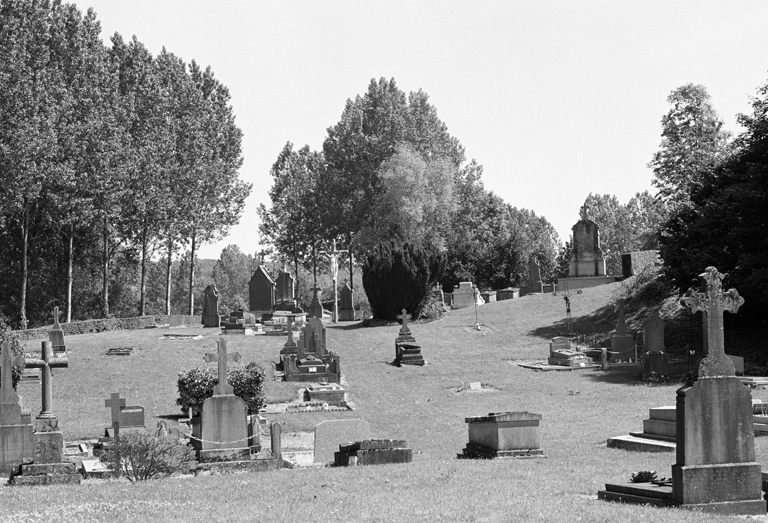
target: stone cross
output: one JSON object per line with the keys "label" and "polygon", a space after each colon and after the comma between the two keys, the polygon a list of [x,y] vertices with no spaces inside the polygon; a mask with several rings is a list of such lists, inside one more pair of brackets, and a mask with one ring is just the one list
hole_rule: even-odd
{"label": "stone cross", "polygon": [[218,382],[214,389],[214,395],[222,395],[233,394],[233,388],[227,381],[227,360],[231,360],[236,362],[240,361],[241,357],[239,353],[227,354],[226,340],[222,337],[217,343],[218,349],[217,353],[205,353],[204,360],[209,363],[212,362],[218,362]]}
{"label": "stone cross", "polygon": [[64,334],[59,322],[59,309],[56,305],[54,308],[54,322],[49,334],[49,339],[52,344],[54,352],[66,352],[66,347],[64,339]]}
{"label": "stone cross", "polygon": [[13,356],[9,342],[3,342],[1,347],[0,364],[0,404],[19,404],[19,398],[12,386],[12,368],[14,365],[24,368],[25,364],[25,359],[23,355]]}
{"label": "stone cross", "polygon": [[708,353],[701,363],[699,369],[699,377],[719,377],[736,375],[733,361],[724,354],[723,311],[736,313],[745,300],[738,293],[736,289],[722,290],[722,280],[726,276],[710,265],[699,277],[706,292],[700,292],[690,289],[681,300],[682,304],[690,309],[693,314],[699,311],[704,312],[707,325],[707,339]]}
{"label": "stone cross", "polygon": [[407,314],[407,310],[403,307],[401,315],[397,315],[397,318],[402,320],[402,326],[399,332],[402,335],[409,335],[411,334],[407,324],[407,320],[411,319],[411,315]]}
{"label": "stone cross", "polygon": [[120,408],[126,406],[126,400],[119,397],[119,393],[112,393],[109,399],[105,400],[105,407],[111,408],[112,425],[114,433],[114,438],[118,439],[119,436]]}
{"label": "stone cross", "polygon": [[26,366],[30,368],[41,368],[42,394],[42,409],[40,413],[37,417],[38,423],[36,430],[40,432],[51,431],[57,431],[57,422],[52,410],[52,368],[68,368],[68,358],[64,356],[53,357],[52,352],[52,345],[50,341],[43,341],[41,349],[41,359],[31,358],[26,360]]}
{"label": "stone cross", "polygon": [[296,347],[297,345],[293,335],[294,335],[293,328],[294,322],[290,318],[287,323],[288,337],[284,347]]}

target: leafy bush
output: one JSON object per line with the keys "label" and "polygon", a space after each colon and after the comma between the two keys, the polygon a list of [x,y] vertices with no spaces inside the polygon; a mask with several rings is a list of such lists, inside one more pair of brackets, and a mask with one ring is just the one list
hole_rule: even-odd
{"label": "leafy bush", "polygon": [[[206,399],[213,396],[214,387],[218,382],[217,371],[210,368],[201,368],[197,367],[185,372],[179,373],[178,382],[179,397],[176,401],[184,413],[190,408],[193,416],[197,415],[201,412],[203,403]],[[233,386],[235,395],[242,398],[246,403],[250,414],[257,413],[266,403],[264,389],[265,372],[261,366],[254,362],[249,362],[245,366],[227,369],[227,382]]]}
{"label": "leafy bush", "polygon": [[[18,337],[12,332],[6,317],[0,313],[0,344],[7,342],[10,346],[12,355],[15,356],[23,355],[23,349]],[[14,365],[12,368],[12,385],[15,390],[21,378],[23,368]]]}
{"label": "leafy bush", "polygon": [[432,246],[420,247],[405,242],[401,247],[392,243],[380,244],[366,256],[363,266],[363,285],[370,304],[374,317],[394,321],[404,307],[415,318],[420,317],[431,289],[435,282],[439,280],[445,267],[445,255]]}
{"label": "leafy bush", "polygon": [[178,439],[170,436],[155,435],[147,432],[132,431],[122,433],[113,445],[111,449],[103,454],[101,459],[116,476],[124,476],[131,482],[148,480],[165,475],[183,472],[188,468],[188,462],[195,460],[195,454],[192,448]]}

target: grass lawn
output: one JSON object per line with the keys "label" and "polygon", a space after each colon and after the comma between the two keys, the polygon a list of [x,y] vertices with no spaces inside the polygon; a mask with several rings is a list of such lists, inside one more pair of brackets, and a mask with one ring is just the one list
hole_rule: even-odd
{"label": "grass lawn", "polygon": [[[328,346],[341,356],[342,371],[356,411],[268,415],[283,425],[283,432],[309,432],[323,419],[360,418],[370,422],[373,437],[404,439],[414,451],[413,464],[336,469],[328,468],[160,479],[142,485],[118,481],[89,481],[78,487],[0,488],[0,521],[299,521],[565,521],[606,522],[731,521],[735,518],[598,501],[595,494],[607,482],[626,481],[634,470],[653,470],[670,477],[675,453],[634,453],[606,448],[606,438],[640,430],[650,407],[674,404],[678,384],[639,383],[633,370],[537,372],[519,367],[514,362],[546,358],[549,338],[566,331],[562,296],[539,295],[484,305],[478,309],[481,332],[475,331],[475,309],[456,310],[437,322],[410,325],[428,365],[422,367],[393,368],[394,342],[399,326],[368,327],[341,324],[328,326]],[[150,429],[161,415],[171,419],[178,414],[176,380],[179,372],[202,364],[205,352],[215,352],[216,337],[207,328],[172,329],[172,332],[204,333],[204,339],[187,341],[159,340],[162,330],[123,331],[68,337],[70,368],[54,370],[54,408],[67,441],[95,438],[110,421],[103,401],[113,392],[120,392],[129,405],[144,405]],[[543,414],[539,432],[546,458],[486,461],[456,460],[467,441],[466,417],[519,409]],[[284,337],[228,337],[229,349],[264,365],[269,378]],[[573,316],[585,326],[603,310],[619,288],[619,283],[587,290],[571,298]],[[300,385],[269,381],[266,386],[269,402],[293,400]],[[34,414],[40,409],[40,385],[22,385],[19,392]],[[768,438],[755,439],[758,462],[768,459]],[[107,348],[133,346],[132,357],[106,356]],[[474,392],[461,389],[464,382],[480,381],[488,390]],[[768,391],[756,390],[752,395],[768,399]],[[27,350],[39,350],[39,342],[29,342]],[[596,327],[607,332],[613,327],[603,322]]]}

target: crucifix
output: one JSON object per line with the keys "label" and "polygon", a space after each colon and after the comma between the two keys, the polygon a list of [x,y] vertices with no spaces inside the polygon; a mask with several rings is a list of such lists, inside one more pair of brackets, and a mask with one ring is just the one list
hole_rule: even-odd
{"label": "crucifix", "polygon": [[724,348],[723,311],[735,313],[744,302],[743,298],[738,294],[737,290],[732,288],[727,291],[722,291],[722,280],[726,276],[710,265],[699,277],[705,292],[700,292],[690,289],[680,301],[694,313],[702,310],[707,326],[707,344],[708,350],[706,356],[701,362],[699,369],[699,377],[719,377],[735,375],[735,368],[732,360],[725,355]]}
{"label": "crucifix", "polygon": [[227,381],[227,360],[239,362],[241,358],[240,353],[227,353],[226,340],[222,337],[217,343],[218,348],[217,353],[205,353],[204,360],[209,363],[212,362],[218,362],[218,382],[214,389],[214,395],[222,395],[233,394],[233,387]]}
{"label": "crucifix", "polygon": [[38,416],[35,429],[39,432],[52,432],[58,430],[58,422],[56,417],[52,411],[52,368],[68,368],[68,358],[64,356],[53,357],[52,352],[52,342],[43,340],[41,350],[41,358],[30,358],[26,360],[26,366],[30,368],[41,368],[42,394],[42,410]]}
{"label": "crucifix", "polygon": [[111,408],[112,428],[113,426],[114,438],[117,440],[119,436],[120,418],[120,407],[126,407],[126,400],[119,397],[119,393],[112,393],[109,399],[105,400],[105,407]]}
{"label": "crucifix", "polygon": [[338,323],[337,283],[338,271],[338,257],[342,254],[349,253],[349,250],[345,249],[336,249],[336,242],[335,238],[332,242],[332,249],[329,251],[323,250],[319,251],[319,254],[328,256],[330,260],[330,268],[333,282],[334,302],[334,306],[333,323]]}
{"label": "crucifix", "polygon": [[407,320],[411,319],[411,315],[407,314],[406,308],[403,308],[401,314],[396,316],[398,319],[402,320],[402,326],[399,332],[400,335],[410,335],[411,333],[407,325]]}
{"label": "crucifix", "polygon": [[12,381],[12,367],[15,365],[24,368],[25,364],[25,359],[23,355],[13,356],[9,342],[3,342],[1,347],[0,364],[0,404],[19,404],[20,398],[13,388]]}

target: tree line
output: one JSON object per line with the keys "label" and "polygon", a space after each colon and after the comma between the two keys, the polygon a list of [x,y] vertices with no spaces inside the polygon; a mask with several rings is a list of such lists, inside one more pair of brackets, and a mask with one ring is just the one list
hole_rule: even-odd
{"label": "tree line", "polygon": [[512,207],[483,186],[481,165],[474,160],[467,162],[464,147],[451,135],[424,91],[418,90],[406,95],[392,79],[371,80],[365,93],[347,101],[339,121],[328,129],[321,151],[313,151],[307,145],[298,149],[289,141],[278,156],[270,172],[273,180],[269,204],[259,208],[261,241],[271,249],[272,256],[291,264],[296,272],[301,266],[315,268],[320,260],[318,253],[334,239],[354,254],[349,260],[350,274],[354,270],[353,259],[361,260],[377,246],[392,242],[436,249],[445,255],[445,267],[438,281],[448,290],[461,281],[470,280],[483,287],[498,288],[524,283],[527,279],[527,262],[531,255],[539,257],[544,274],[551,274],[560,242],[555,230],[546,219],[529,210]]}
{"label": "tree line", "polygon": [[[66,310],[66,320],[130,313],[147,314],[146,287],[154,253],[160,252],[164,258],[165,313],[170,313],[174,275],[173,256],[182,249],[188,249],[186,310],[194,312],[195,252],[200,245],[220,238],[238,221],[251,186],[239,179],[242,133],[235,123],[228,90],[214,75],[210,67],[203,69],[194,60],[188,63],[164,48],[156,57],[134,36],[129,42],[116,33],[107,47],[100,38],[101,27],[92,9],[83,15],[74,5],[42,0],[1,0],[0,5],[0,236],[4,248],[0,253],[2,313],[19,327],[47,320],[54,304]],[[129,283],[128,273],[139,281]]]}

